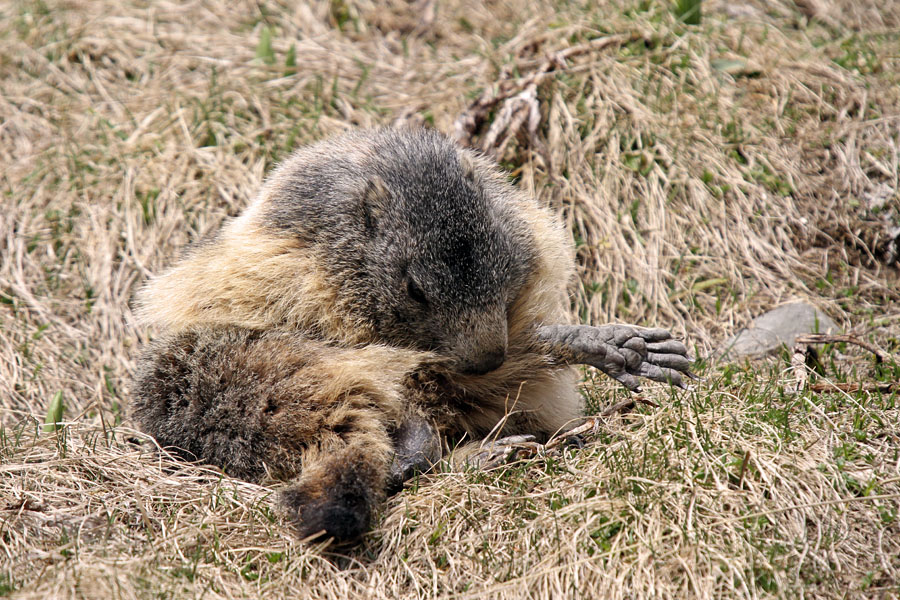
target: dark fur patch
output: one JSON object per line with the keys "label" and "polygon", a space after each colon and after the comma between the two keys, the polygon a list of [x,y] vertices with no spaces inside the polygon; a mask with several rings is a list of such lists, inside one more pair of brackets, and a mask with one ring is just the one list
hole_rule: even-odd
{"label": "dark fur patch", "polygon": [[441,459],[441,446],[440,437],[434,426],[426,419],[417,415],[411,415],[408,419],[399,425],[392,435],[395,453],[390,470],[387,485],[387,493],[392,494],[401,490],[404,482],[421,473],[426,473]]}
{"label": "dark fur patch", "polygon": [[347,490],[337,498],[334,494],[335,490],[330,490],[328,497],[315,500],[310,499],[302,490],[290,489],[281,494],[282,501],[296,517],[299,535],[305,538],[321,532],[324,537],[332,537],[337,543],[351,542],[360,538],[369,528],[371,508],[364,495]]}
{"label": "dark fur patch", "polygon": [[382,486],[371,478],[377,475],[361,456],[355,460],[340,456],[331,461],[331,478],[312,480],[305,480],[281,493],[281,501],[296,520],[300,536],[305,538],[324,531],[323,536],[332,538],[339,543],[356,541],[368,530],[371,518],[380,496],[376,491]]}

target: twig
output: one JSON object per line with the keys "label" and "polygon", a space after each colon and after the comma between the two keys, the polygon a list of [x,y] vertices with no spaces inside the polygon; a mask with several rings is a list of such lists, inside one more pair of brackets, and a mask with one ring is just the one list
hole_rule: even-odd
{"label": "twig", "polygon": [[596,417],[588,417],[584,423],[574,428],[556,436],[547,441],[542,448],[544,452],[552,449],[575,436],[590,432],[596,432],[600,425],[600,420]]}
{"label": "twig", "polygon": [[635,395],[630,398],[604,409],[599,415],[587,418],[584,423],[572,429],[555,436],[545,443],[542,450],[545,452],[558,446],[572,437],[588,433],[594,433],[599,429],[601,422],[601,418],[609,417],[615,414],[625,413],[631,410],[638,402],[658,409],[659,405],[638,395]]}
{"label": "twig", "polygon": [[747,466],[749,462],[750,454],[750,450],[746,451],[741,464],[737,486],[737,489],[742,489],[742,485]]}
{"label": "twig", "polygon": [[896,390],[900,390],[900,382],[879,382],[857,383],[843,383],[825,382],[821,383],[809,384],[808,389],[815,392],[821,392],[828,391],[833,389],[838,391],[850,393],[862,391],[868,392],[875,391],[886,393]]}
{"label": "twig", "polygon": [[600,414],[600,416],[607,417],[617,414],[628,412],[634,407],[636,403],[634,398],[630,398],[628,399],[606,408]]}
{"label": "twig", "polygon": [[875,354],[877,363],[893,360],[892,355],[881,350],[872,344],[851,335],[841,334],[807,334],[796,337],[796,344],[832,343],[839,342],[850,343],[864,348]]}
{"label": "twig", "polygon": [[798,393],[804,389],[808,383],[809,374],[806,368],[806,361],[809,348],[806,344],[799,343],[795,343],[791,357],[791,365],[795,378],[793,393]]}
{"label": "twig", "polygon": [[[640,34],[619,34],[600,38],[548,54],[529,75],[513,80],[510,75],[517,69],[507,68],[502,70],[497,85],[486,90],[457,117],[453,128],[455,140],[465,145],[476,146],[473,137],[490,112],[498,103],[505,103],[496,121],[479,147],[482,151],[492,154],[501,151],[510,137],[518,133],[522,126],[527,123],[529,136],[533,143],[536,139],[536,132],[540,114],[537,99],[537,88],[552,72],[568,68],[567,59],[637,39],[641,39]],[[516,67],[525,67],[528,63],[520,62]]]}

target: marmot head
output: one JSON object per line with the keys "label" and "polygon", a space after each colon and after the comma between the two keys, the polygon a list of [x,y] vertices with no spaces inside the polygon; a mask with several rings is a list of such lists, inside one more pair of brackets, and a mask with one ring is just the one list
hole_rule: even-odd
{"label": "marmot head", "polygon": [[431,351],[449,359],[451,367],[464,374],[483,374],[500,366],[506,357],[508,311],[527,281],[534,262],[534,241],[515,204],[525,201],[484,158],[460,148],[438,133],[427,131],[383,130],[353,133],[301,149],[276,170],[251,212],[265,230],[292,237],[312,252],[325,278],[338,288],[336,307],[374,332],[372,341]]}

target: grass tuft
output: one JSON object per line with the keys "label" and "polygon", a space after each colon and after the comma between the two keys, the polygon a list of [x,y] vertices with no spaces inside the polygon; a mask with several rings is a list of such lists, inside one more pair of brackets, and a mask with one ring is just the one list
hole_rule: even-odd
{"label": "grass tuft", "polygon": [[64,407],[63,395],[61,391],[57,391],[51,399],[48,406],[43,428],[46,433],[54,432],[60,428],[65,406]]}
{"label": "grass tuft", "polygon": [[702,18],[702,0],[675,0],[673,8],[674,14],[679,20],[688,25],[700,25]]}

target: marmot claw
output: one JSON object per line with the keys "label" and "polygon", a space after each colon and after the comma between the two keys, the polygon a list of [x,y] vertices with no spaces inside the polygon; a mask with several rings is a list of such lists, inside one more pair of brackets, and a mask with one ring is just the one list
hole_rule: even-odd
{"label": "marmot claw", "polygon": [[684,388],[683,377],[694,378],[689,370],[691,362],[687,355],[687,349],[682,342],[672,339],[669,330],[643,328],[629,325],[611,324],[600,326],[578,325],[556,325],[538,327],[536,334],[538,339],[549,344],[551,354],[560,361],[568,363],[587,364],[598,368],[633,391],[640,391],[639,376]]}

